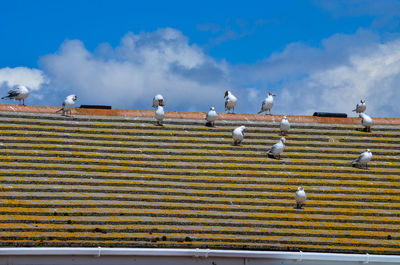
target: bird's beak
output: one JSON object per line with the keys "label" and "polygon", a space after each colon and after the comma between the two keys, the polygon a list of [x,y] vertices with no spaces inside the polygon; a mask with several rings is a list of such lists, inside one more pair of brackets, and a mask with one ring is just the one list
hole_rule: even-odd
{"label": "bird's beak", "polygon": [[277,96],[274,94],[272,94],[272,96]]}

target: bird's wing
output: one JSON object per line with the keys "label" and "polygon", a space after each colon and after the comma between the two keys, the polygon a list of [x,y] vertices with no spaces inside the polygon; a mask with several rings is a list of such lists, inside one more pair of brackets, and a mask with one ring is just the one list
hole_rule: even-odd
{"label": "bird's wing", "polygon": [[11,89],[13,90],[9,90],[8,93],[9,94],[8,97],[15,97],[19,95],[20,93],[19,89]]}
{"label": "bird's wing", "polygon": [[368,154],[366,152],[362,152],[364,153],[361,153],[358,159],[360,161],[362,161],[368,159]]}
{"label": "bird's wing", "polygon": [[265,98],[262,103],[262,105],[261,109],[265,109],[264,108],[267,103],[267,101]]}
{"label": "bird's wing", "polygon": [[273,153],[277,151],[275,150],[277,150],[279,146],[278,145],[279,143],[275,144],[274,144],[271,149],[270,152]]}
{"label": "bird's wing", "polygon": [[366,158],[366,152],[365,154],[364,152],[360,154],[358,158],[353,161],[353,164],[357,163],[361,163],[359,162],[363,160]]}

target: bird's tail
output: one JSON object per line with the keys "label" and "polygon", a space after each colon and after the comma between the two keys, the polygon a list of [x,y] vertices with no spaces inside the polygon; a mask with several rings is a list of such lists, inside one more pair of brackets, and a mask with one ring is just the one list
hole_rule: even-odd
{"label": "bird's tail", "polygon": [[58,113],[61,111],[63,111],[63,108],[60,109],[55,112]]}
{"label": "bird's tail", "polygon": [[356,109],[353,109],[355,110],[351,110],[354,112],[356,112]]}
{"label": "bird's tail", "polygon": [[263,112],[263,110],[261,110],[256,114],[259,114]]}
{"label": "bird's tail", "polygon": [[11,97],[9,96],[5,96],[0,99],[11,99]]}

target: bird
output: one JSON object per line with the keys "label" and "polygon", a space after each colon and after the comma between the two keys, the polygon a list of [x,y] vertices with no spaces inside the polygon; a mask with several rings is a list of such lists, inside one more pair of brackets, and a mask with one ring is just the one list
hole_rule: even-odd
{"label": "bird", "polygon": [[208,126],[214,127],[215,126],[215,122],[217,119],[218,118],[218,114],[216,112],[214,107],[211,107],[209,111],[206,116],[207,123],[205,124]]}
{"label": "bird", "polygon": [[295,194],[295,198],[297,203],[296,208],[298,209],[302,209],[302,205],[303,207],[305,200],[306,202],[306,194],[304,190],[304,188],[300,187],[299,186]]}
{"label": "bird", "polygon": [[288,121],[286,116],[283,116],[283,117],[280,123],[280,129],[281,135],[287,135],[290,128],[290,124],[289,121]]}
{"label": "bird", "polygon": [[165,106],[164,101],[164,99],[162,95],[160,94],[156,94],[158,95],[155,95],[153,99],[153,103],[152,107],[155,108],[156,108],[160,105],[161,106]]}
{"label": "bird", "polygon": [[285,140],[285,139],[286,138],[282,137],[279,142],[273,145],[271,149],[266,152],[268,153],[266,153],[268,157],[272,157],[279,160],[280,158],[280,154],[284,151],[285,145],[284,146]]}
{"label": "bird", "polygon": [[232,113],[234,113],[234,109],[237,103],[237,99],[230,91],[226,91],[225,94],[224,98],[226,98],[225,103],[225,111],[228,111],[228,114],[231,109],[232,109]]}
{"label": "bird", "polygon": [[157,109],[155,113],[155,117],[157,121],[157,125],[163,126],[163,120],[165,116],[164,110],[163,106],[159,105],[157,108]]}
{"label": "bird", "polygon": [[368,169],[367,163],[372,159],[372,154],[370,150],[371,149],[367,149],[367,150],[361,153],[358,158],[353,161],[352,164],[353,167],[361,167],[359,168],[366,167],[364,168]]}
{"label": "bird", "polygon": [[357,104],[355,109],[351,111],[358,113],[362,113],[365,112],[366,108],[366,105],[365,100],[361,99],[360,104]]}
{"label": "bird", "polygon": [[359,116],[361,119],[362,117],[362,122],[361,122],[364,127],[364,131],[369,132],[371,132],[371,127],[373,124],[373,119],[371,117],[364,113],[360,113]]}
{"label": "bird", "polygon": [[269,92],[267,97],[263,100],[262,104],[261,109],[258,113],[259,114],[265,111],[269,111],[269,114],[271,114],[271,108],[273,107],[274,101],[273,97],[276,96],[276,95],[270,92]]}
{"label": "bird", "polygon": [[239,145],[242,141],[244,138],[244,132],[246,129],[246,127],[244,126],[240,126],[236,128],[235,128],[232,133],[232,137],[234,141],[234,145]]}
{"label": "bird", "polygon": [[20,103],[22,99],[22,105],[25,105],[23,100],[29,96],[29,91],[27,87],[22,85],[20,85],[8,91],[8,95],[4,97],[1,98],[4,99],[11,99],[18,100]]}
{"label": "bird", "polygon": [[77,96],[73,94],[67,96],[63,102],[62,104],[62,108],[61,109],[56,112],[58,112],[62,111],[63,113],[62,115],[67,117],[68,111],[70,115],[69,115],[71,118],[72,116],[72,109],[74,104],[77,99]]}

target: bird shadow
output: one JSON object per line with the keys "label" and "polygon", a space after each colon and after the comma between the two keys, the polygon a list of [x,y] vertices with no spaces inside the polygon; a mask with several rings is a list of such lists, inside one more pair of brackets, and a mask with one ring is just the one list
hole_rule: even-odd
{"label": "bird shadow", "polygon": [[213,126],[211,122],[206,122],[205,126],[212,128],[216,127],[214,126],[216,125]]}
{"label": "bird shadow", "polygon": [[267,156],[267,158],[269,158],[279,161],[283,161],[283,159],[281,157],[277,158],[273,155],[271,154],[266,154]]}
{"label": "bird shadow", "polygon": [[356,128],[355,130],[360,132],[371,133],[371,132],[370,128],[369,130],[366,128]]}

